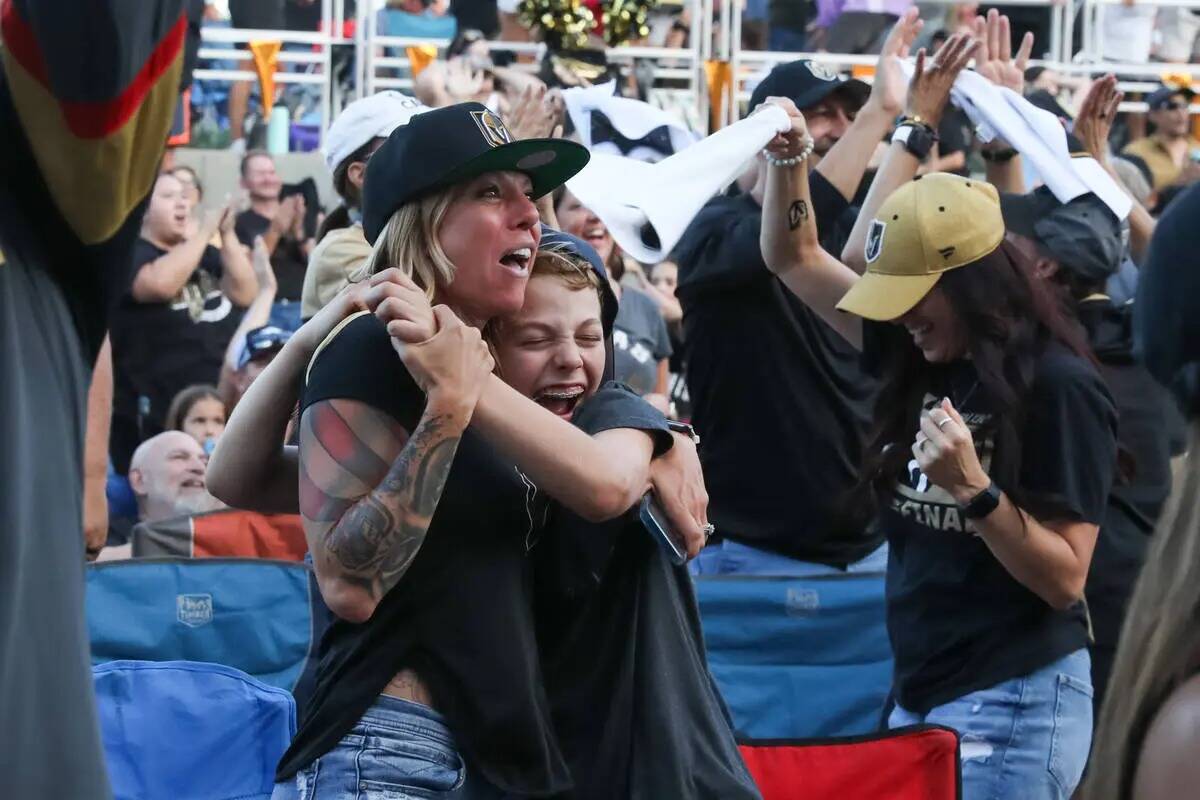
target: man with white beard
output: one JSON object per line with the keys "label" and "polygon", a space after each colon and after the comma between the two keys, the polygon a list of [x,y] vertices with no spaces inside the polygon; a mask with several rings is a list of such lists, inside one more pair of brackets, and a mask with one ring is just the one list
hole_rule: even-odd
{"label": "man with white beard", "polygon": [[[193,437],[180,431],[168,431],[153,437],[142,443],[133,455],[128,478],[138,504],[139,522],[146,523],[222,509],[224,505],[206,490],[207,455]],[[131,557],[131,543],[103,548],[97,560],[113,560]]]}

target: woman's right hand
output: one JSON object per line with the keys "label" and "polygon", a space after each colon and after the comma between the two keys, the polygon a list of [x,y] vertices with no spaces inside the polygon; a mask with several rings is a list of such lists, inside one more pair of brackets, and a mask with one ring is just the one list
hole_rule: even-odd
{"label": "woman's right hand", "polygon": [[965,32],[951,35],[934,56],[928,59],[924,48],[917,53],[913,75],[910,81],[905,117],[918,119],[935,129],[939,124],[952,87],[960,72],[967,66],[979,45],[978,41]]}
{"label": "woman's right hand", "polygon": [[373,313],[386,325],[390,335],[404,343],[413,344],[423,342],[433,337],[439,329],[427,294],[407,275],[397,268],[392,267],[372,275],[368,283],[369,288],[364,297],[365,307]]}
{"label": "woman's right hand", "polygon": [[478,329],[463,324],[449,307],[440,304],[433,308],[439,331],[426,341],[410,345],[393,337],[392,342],[400,357],[418,385],[428,395],[427,414],[448,415],[464,427],[468,424],[480,395],[494,368],[494,360]]}
{"label": "woman's right hand", "polygon": [[786,159],[800,155],[807,145],[810,139],[807,129],[806,120],[790,98],[772,96],[765,99],[764,105],[773,105],[782,109],[788,116],[791,126],[789,130],[778,134],[766,145],[765,149],[774,157],[778,159]]}

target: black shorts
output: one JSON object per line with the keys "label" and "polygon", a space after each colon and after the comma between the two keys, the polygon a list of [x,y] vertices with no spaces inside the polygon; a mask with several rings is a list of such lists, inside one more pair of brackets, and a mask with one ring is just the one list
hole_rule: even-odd
{"label": "black shorts", "polygon": [[285,29],[284,0],[229,0],[229,5],[232,27],[237,28],[279,30]]}

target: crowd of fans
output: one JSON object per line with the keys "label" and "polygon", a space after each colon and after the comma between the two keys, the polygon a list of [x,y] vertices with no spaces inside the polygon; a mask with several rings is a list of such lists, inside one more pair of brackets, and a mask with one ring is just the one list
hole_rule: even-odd
{"label": "crowd of fans", "polygon": [[[887,571],[888,624],[897,669],[884,725],[945,724],[961,733],[964,797],[1108,798],[1178,796],[1191,732],[1166,729],[1155,713],[1193,715],[1196,654],[1154,639],[1154,601],[1174,602],[1158,580],[1184,591],[1197,538],[1188,495],[1168,500],[1176,474],[1192,489],[1196,376],[1177,373],[1191,358],[1143,353],[1192,285],[1162,287],[1148,321],[1134,303],[1142,277],[1193,240],[1200,158],[1191,84],[1171,78],[1145,96],[1146,114],[1122,113],[1116,75],[1084,81],[1026,63],[1048,29],[1048,9],[1014,18],[965,3],[922,22],[912,2],[746,2],[746,44],[770,49],[877,55],[871,83],[841,77],[814,60],[790,61],[756,77],[746,111],[785,121],[742,176],[706,204],[662,260],[643,264],[622,250],[608,221],[567,187],[588,156],[563,92],[613,79],[615,93],[645,98],[636,75],[591,55],[548,54],[538,74],[493,59],[489,38],[535,38],[506,0],[390,0],[373,9],[388,34],[452,37],[448,51],[417,74],[411,95],[389,90],[349,103],[324,133],[322,155],[339,203],[323,208],[313,179],[285,185],[249,119],[251,85],[236,83],[214,107],[238,156],[238,193],[214,203],[185,152],[170,152],[152,184],[99,359],[89,407],[83,511],[89,558],[130,559],[132,526],[238,507],[303,516],[322,595],[336,616],[312,708],[279,769],[279,798],[327,773],[357,774],[348,732],[385,738],[413,721],[445,745],[434,761],[460,764],[425,789],[471,788],[553,796],[575,781],[578,796],[622,796],[658,784],[638,767],[705,749],[697,796],[756,797],[708,674],[688,575],[818,576]],[[950,87],[968,69],[1057,117],[1072,157],[1091,159],[1120,200],[1091,191],[1064,203],[1013,145],[980,135]],[[1198,28],[1193,11],[1112,6],[1104,53],[1121,61],[1192,60]],[[263,29],[316,30],[319,1],[192,3],[207,24]],[[678,714],[706,740],[661,743],[639,755],[591,749],[648,718]],[[499,677],[528,676],[539,656],[549,698],[529,679],[494,709],[477,658],[495,655]],[[693,7],[664,7],[649,43],[685,46]],[[689,565],[651,569],[647,516]],[[452,160],[475,145],[516,154],[486,172]],[[655,635],[654,596],[666,583],[679,635]],[[651,698],[644,708],[597,711],[590,691]],[[671,687],[621,671],[624,658],[679,673]],[[534,611],[494,596],[525,586],[527,555],[537,579]],[[622,145],[659,161],[677,152],[667,136]],[[469,252],[494,248],[502,277],[476,274]],[[1130,641],[1146,649],[1159,675],[1138,675]],[[1138,769],[1142,739],[1155,743],[1155,775]],[[444,585],[443,569],[467,570],[477,588]],[[539,541],[615,541],[602,553]],[[468,643],[421,635],[462,625]],[[542,652],[516,652],[535,629]]]}

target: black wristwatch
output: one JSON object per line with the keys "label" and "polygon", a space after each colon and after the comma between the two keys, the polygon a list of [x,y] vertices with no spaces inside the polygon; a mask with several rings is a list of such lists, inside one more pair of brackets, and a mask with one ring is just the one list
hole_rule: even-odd
{"label": "black wristwatch", "polygon": [[900,123],[890,141],[902,143],[909,152],[921,161],[925,160],[931,151],[934,144],[938,139],[936,132],[928,126],[922,123],[905,121]]}
{"label": "black wristwatch", "polygon": [[989,482],[988,487],[981,491],[965,504],[961,505],[963,516],[968,519],[980,519],[986,517],[998,507],[1002,493],[999,487],[993,482]]}
{"label": "black wristwatch", "polygon": [[700,438],[691,424],[671,420],[667,420],[667,425],[670,430],[675,433],[679,433],[688,436],[697,446],[700,442]]}
{"label": "black wristwatch", "polygon": [[995,163],[1005,163],[1010,161],[1018,155],[1018,151],[1012,148],[992,151],[981,149],[980,154],[983,160]]}

